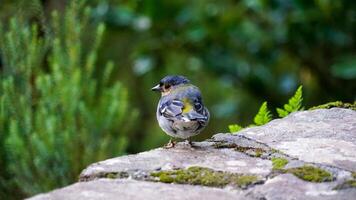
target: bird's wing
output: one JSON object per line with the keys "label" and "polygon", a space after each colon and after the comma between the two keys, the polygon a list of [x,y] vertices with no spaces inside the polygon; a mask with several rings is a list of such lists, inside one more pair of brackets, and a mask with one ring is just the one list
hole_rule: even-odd
{"label": "bird's wing", "polygon": [[164,103],[163,102],[159,108],[159,113],[162,115],[167,118],[174,118],[182,114],[184,106],[184,104],[182,101],[178,100],[169,100]]}
{"label": "bird's wing", "polygon": [[194,109],[192,109],[192,111],[187,113],[187,114],[191,120],[192,119],[199,121],[202,124],[206,124],[209,119],[210,115],[209,111],[204,106],[202,102],[200,96],[199,98],[195,98],[193,101],[193,105]]}
{"label": "bird's wing", "polygon": [[195,101],[195,99],[192,103],[190,100],[186,99],[180,100],[174,99],[163,103],[159,109],[160,114],[169,119],[179,119],[185,121],[205,121],[209,118],[206,114],[207,111],[202,104],[201,101]]}

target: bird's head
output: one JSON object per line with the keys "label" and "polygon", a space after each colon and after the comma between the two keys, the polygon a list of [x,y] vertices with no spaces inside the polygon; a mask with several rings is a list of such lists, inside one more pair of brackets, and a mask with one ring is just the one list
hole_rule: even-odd
{"label": "bird's head", "polygon": [[168,94],[173,90],[176,88],[185,84],[187,84],[190,82],[186,77],[177,75],[169,75],[160,80],[159,84],[158,84],[150,90],[154,91],[161,92],[162,96],[164,96]]}

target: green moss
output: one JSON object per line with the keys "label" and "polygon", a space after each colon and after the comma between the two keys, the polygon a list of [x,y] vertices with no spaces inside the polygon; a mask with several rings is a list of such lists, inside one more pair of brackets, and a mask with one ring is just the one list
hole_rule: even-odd
{"label": "green moss", "polygon": [[351,174],[354,179],[356,179],[356,172],[352,172],[352,174]]}
{"label": "green moss", "polygon": [[235,150],[246,154],[253,157],[260,157],[263,153],[267,152],[266,151],[260,148],[251,147],[239,146],[238,145],[234,143],[229,143],[219,142],[214,144],[214,147],[219,149],[222,148],[231,148],[235,149]]}
{"label": "green moss", "polygon": [[169,171],[165,171],[155,172],[151,173],[151,176],[158,178],[158,181],[166,183],[190,184],[193,185],[201,185],[215,187],[221,187],[225,186],[229,184],[235,185],[242,188],[246,188],[247,186],[257,182],[258,180],[257,176],[251,175],[244,175],[225,172],[217,171],[208,168],[198,167],[191,167],[187,169],[182,169]]}
{"label": "green moss", "polygon": [[272,147],[271,152],[272,154],[277,153],[283,154],[282,153],[280,150],[274,149]]}
{"label": "green moss", "polygon": [[258,179],[257,176],[251,175],[242,175],[238,177],[237,177],[234,182],[236,185],[242,188],[246,188],[247,186],[253,184],[251,183],[256,183]]}
{"label": "green moss", "polygon": [[256,157],[261,157],[261,155],[265,152],[261,149],[256,149],[255,154]]}
{"label": "green moss", "polygon": [[154,174],[150,174],[155,177],[159,177],[160,182],[169,183],[171,183],[175,181],[173,177],[172,177],[174,174],[159,172],[161,173]]}
{"label": "green moss", "polygon": [[213,146],[218,149],[225,148],[235,148],[238,146],[234,143],[220,142],[215,142]]}
{"label": "green moss", "polygon": [[116,179],[118,177],[118,173],[114,172],[110,173],[107,173],[105,177],[108,178],[112,179]]}
{"label": "green moss", "polygon": [[349,180],[347,180],[344,182],[336,186],[334,189],[338,190],[343,189],[352,188],[356,188],[356,172],[352,172],[351,175],[353,179]]}
{"label": "green moss", "polygon": [[308,110],[323,109],[329,109],[334,107],[345,108],[349,109],[356,110],[356,101],[353,103],[344,103],[340,101],[334,101],[336,102],[331,102],[317,106],[311,108]]}
{"label": "green moss", "polygon": [[98,174],[97,175],[96,173],[95,178],[106,178],[113,179],[124,178],[128,178],[129,176],[130,175],[126,172],[103,172]]}
{"label": "green moss", "polygon": [[332,181],[333,179],[332,175],[329,172],[322,169],[311,166],[301,166],[303,167],[293,168],[285,170],[285,172],[294,174],[296,176],[306,181],[315,182],[321,182]]}
{"label": "green moss", "polygon": [[283,158],[272,158],[271,161],[272,161],[273,169],[278,170],[284,168],[285,165],[288,164],[288,160]]}
{"label": "green moss", "polygon": [[265,154],[265,150],[264,150],[260,148],[248,147],[238,146],[234,149],[237,151],[248,154],[249,156],[256,157],[260,157],[264,152]]}
{"label": "green moss", "polygon": [[356,180],[348,180],[338,185],[334,188],[332,189],[337,190],[351,188],[356,188]]}
{"label": "green moss", "polygon": [[346,183],[352,187],[356,187],[356,180],[350,180],[346,181]]}

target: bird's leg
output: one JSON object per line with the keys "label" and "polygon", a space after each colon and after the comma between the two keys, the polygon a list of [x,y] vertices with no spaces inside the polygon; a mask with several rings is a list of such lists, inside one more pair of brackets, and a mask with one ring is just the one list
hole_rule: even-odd
{"label": "bird's leg", "polygon": [[193,143],[189,138],[184,141],[190,146],[193,147]]}
{"label": "bird's leg", "polygon": [[174,141],[173,142],[172,137],[166,145],[164,145],[164,147],[165,149],[174,148],[176,144],[176,141]]}

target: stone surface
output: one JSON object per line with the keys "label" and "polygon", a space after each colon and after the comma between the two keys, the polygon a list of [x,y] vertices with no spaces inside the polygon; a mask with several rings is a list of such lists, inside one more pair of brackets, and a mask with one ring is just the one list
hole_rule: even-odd
{"label": "stone surface", "polygon": [[257,185],[253,188],[249,189],[246,193],[246,197],[254,199],[271,199],[276,200],[313,199],[334,200],[338,199],[339,200],[343,199],[348,200],[354,199],[356,196],[356,189],[340,190],[332,190],[337,185],[334,183],[312,183],[303,181],[290,174],[283,174],[275,177],[266,181],[263,185]]}
{"label": "stone surface", "polygon": [[326,164],[348,170],[356,171],[356,111],[338,108],[322,109],[310,111],[306,111],[293,113],[282,119],[275,120],[263,126],[244,129],[238,133],[258,142],[263,143],[273,148],[281,151],[300,160],[307,162],[312,162]]}
{"label": "stone surface", "polygon": [[266,175],[270,173],[272,168],[271,161],[258,158],[254,158],[229,148],[219,149],[214,148],[213,142],[200,142],[202,143],[197,143],[193,149],[182,143],[179,143],[174,149],[166,149],[160,148],[146,152],[141,153],[134,155],[124,156],[117,158],[111,159],[91,165],[81,173],[82,178],[86,177],[90,179],[96,175],[111,172],[134,171],[141,171],[169,170],[194,166],[207,167],[215,170],[219,170],[236,173]]}
{"label": "stone surface", "polygon": [[[160,148],[138,154],[119,157],[92,164],[80,174],[80,182],[45,194],[37,195],[32,199],[171,199],[292,199],[356,199],[356,187],[351,187],[336,190],[337,186],[354,179],[351,174],[356,171],[356,111],[338,108],[322,109],[293,113],[282,119],[275,120],[263,126],[244,129],[236,134],[216,134],[212,139],[202,142],[196,142],[193,149],[184,143],[180,143],[173,149],[164,149]],[[259,181],[242,188],[231,183],[224,187],[207,184],[211,186],[161,183],[157,181],[170,182],[170,177],[153,177],[150,173],[180,169],[186,169],[193,166],[209,168],[217,172],[226,172],[243,175],[252,175],[258,177]],[[318,183],[305,181],[291,174],[285,170],[309,165],[327,171],[333,176],[331,181]],[[282,169],[272,169],[272,160],[275,156],[288,160],[288,164]],[[205,183],[200,180],[194,183]],[[187,178],[200,178],[196,176]],[[204,181],[210,181],[207,177]]]}
{"label": "stone surface", "polygon": [[239,191],[230,190],[227,188],[223,189],[217,188],[212,188],[197,186],[181,185],[158,183],[141,181],[117,179],[115,180],[103,179],[93,181],[77,183],[59,190],[56,190],[50,193],[35,196],[32,200],[44,200],[48,199],[55,200],[94,200],[117,199],[117,200],[126,199],[161,200],[181,200],[200,199],[204,194],[204,200],[209,200],[224,199],[228,200],[245,199]]}

